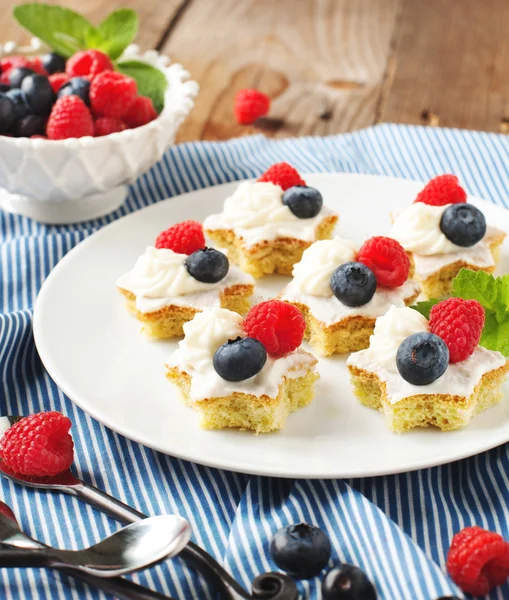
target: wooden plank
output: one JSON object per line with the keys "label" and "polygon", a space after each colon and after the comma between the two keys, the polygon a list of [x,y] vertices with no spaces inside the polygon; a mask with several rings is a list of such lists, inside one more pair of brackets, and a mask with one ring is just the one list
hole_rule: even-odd
{"label": "wooden plank", "polygon": [[382,97],[378,120],[405,123],[426,124],[493,131],[502,131],[508,127],[509,107],[509,4],[508,0],[405,0]]}
{"label": "wooden plank", "polygon": [[[185,0],[151,0],[147,1],[133,0],[82,0],[44,0],[50,4],[64,4],[68,8],[78,11],[87,17],[93,24],[97,24],[114,10],[121,8],[132,8],[137,11],[140,19],[140,26],[136,42],[145,50],[157,47],[160,41],[164,36],[172,20]],[[12,8],[21,3],[16,0],[2,0],[2,10],[0,16],[0,25],[3,41],[12,40],[22,44],[31,38],[16,22],[12,16]]]}
{"label": "wooden plank", "polygon": [[[182,63],[200,85],[200,93],[194,109],[179,132],[178,140],[209,139],[222,139],[259,132],[259,128],[236,125],[233,115],[234,94],[241,88],[256,87],[272,96],[271,126],[282,122],[281,127],[269,127],[263,131],[271,136],[322,135],[350,130],[372,124],[374,120],[394,26],[401,0],[241,0],[195,0],[188,6],[163,49],[175,60]],[[330,113],[327,119],[319,118],[322,112]]]}

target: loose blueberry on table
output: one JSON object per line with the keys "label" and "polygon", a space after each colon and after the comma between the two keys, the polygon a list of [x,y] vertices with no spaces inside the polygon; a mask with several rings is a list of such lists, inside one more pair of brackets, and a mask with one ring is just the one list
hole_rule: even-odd
{"label": "loose blueberry on table", "polygon": [[283,528],[277,531],[270,544],[270,551],[273,559],[277,566],[291,575],[300,579],[308,579],[316,576],[326,567],[331,555],[331,546],[329,538],[320,528],[303,523]]}
{"label": "loose blueberry on table", "polygon": [[343,564],[330,569],[325,576],[322,583],[322,590],[323,600],[376,600],[377,594],[373,585],[366,575],[359,567],[348,564]]}

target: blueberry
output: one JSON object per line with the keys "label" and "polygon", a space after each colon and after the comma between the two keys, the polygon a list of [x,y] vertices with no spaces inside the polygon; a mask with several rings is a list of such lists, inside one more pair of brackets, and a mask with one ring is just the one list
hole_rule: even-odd
{"label": "blueberry", "polygon": [[330,284],[332,290],[334,294],[341,302],[347,306],[354,307],[363,305],[369,302],[375,293],[377,284],[375,276],[371,270],[363,264],[358,262],[347,262],[336,268],[331,277]]}
{"label": "blueberry", "polygon": [[27,100],[32,109],[32,112],[40,116],[48,116],[50,113],[55,100],[55,94],[47,77],[39,74],[35,74],[26,76],[21,85],[21,90],[26,94]]}
{"label": "blueberry", "polygon": [[334,567],[327,572],[322,583],[322,592],[323,600],[377,600],[377,593],[374,586],[363,571],[359,567],[348,564],[344,564],[339,566]]}
{"label": "blueberry", "polygon": [[75,95],[81,98],[86,105],[90,106],[90,99],[89,95],[90,83],[88,79],[81,77],[75,77],[71,79],[60,88],[57,95],[59,99],[64,96]]}
{"label": "blueberry", "polygon": [[32,69],[24,67],[17,68],[13,68],[9,73],[9,83],[12,88],[20,88],[25,77],[35,73]]}
{"label": "blueberry", "polygon": [[216,372],[225,380],[236,382],[245,380],[251,378],[261,371],[267,359],[267,353],[264,346],[257,340],[253,338],[238,338],[229,341],[218,348],[215,353],[213,359],[213,365]]}
{"label": "blueberry", "polygon": [[331,555],[331,543],[326,533],[319,528],[305,523],[294,525],[279,529],[271,540],[270,549],[273,560],[280,569],[299,579],[307,579],[317,576],[327,564]]}
{"label": "blueberry", "polygon": [[45,131],[46,118],[36,115],[28,115],[19,121],[15,127],[14,130],[15,135],[19,137],[30,137],[34,135],[44,135]]}
{"label": "blueberry", "polygon": [[0,132],[4,133],[8,131],[16,121],[16,109],[14,104],[10,98],[6,94],[0,93]]}
{"label": "blueberry", "polygon": [[213,248],[205,248],[196,251],[189,255],[185,261],[185,266],[190,275],[200,282],[209,283],[216,283],[223,279],[227,274],[229,269],[229,261],[225,254]]}
{"label": "blueberry", "polygon": [[399,346],[396,357],[396,364],[401,377],[413,385],[428,385],[443,375],[446,370],[449,363],[449,350],[446,344],[441,338],[434,334],[426,332],[412,334],[404,340]]}
{"label": "blueberry", "polygon": [[2,83],[0,83],[0,93],[4,93],[10,90],[10,86],[6,84]]}
{"label": "blueberry", "polygon": [[440,223],[440,229],[449,240],[455,244],[462,247],[468,247],[472,246],[481,240],[484,236],[486,232],[486,221],[482,212],[471,204],[465,203],[458,203],[451,205],[445,209],[442,215]]}
{"label": "blueberry", "polygon": [[32,110],[29,104],[25,93],[18,89],[12,89],[4,94],[11,99],[14,104],[16,112],[16,119],[19,120],[32,113]]}
{"label": "blueberry", "polygon": [[323,199],[321,194],[317,189],[306,186],[295,186],[286,190],[283,195],[283,204],[287,205],[293,214],[299,218],[303,219],[312,218],[318,215],[323,205]]}
{"label": "blueberry", "polygon": [[66,61],[64,57],[57,53],[48,53],[42,57],[42,62],[43,66],[47,73],[51,74],[59,72],[64,72],[66,67]]}

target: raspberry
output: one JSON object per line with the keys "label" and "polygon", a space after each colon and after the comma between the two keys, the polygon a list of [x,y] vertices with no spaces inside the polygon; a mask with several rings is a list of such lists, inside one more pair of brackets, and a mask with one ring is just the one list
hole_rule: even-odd
{"label": "raspberry", "polygon": [[30,62],[28,58],[22,56],[15,55],[9,56],[4,58],[0,60],[0,65],[2,73],[8,72],[11,68],[22,68],[20,67],[30,68]]}
{"label": "raspberry", "polygon": [[136,98],[137,92],[137,86],[135,80],[116,72],[111,72],[107,71],[97,75],[92,81],[90,88],[90,99],[93,112],[99,116],[122,118]]}
{"label": "raspberry", "polygon": [[265,94],[255,89],[243,89],[238,92],[235,98],[234,109],[235,116],[239,124],[243,124],[248,125],[253,123],[259,118],[267,114],[270,108],[270,98]]}
{"label": "raspberry", "polygon": [[39,57],[35,57],[28,60],[28,62],[27,67],[32,69],[35,73],[46,75],[48,75],[48,74],[43,65],[42,61]]}
{"label": "raspberry", "polygon": [[450,358],[450,363],[460,362],[470,357],[478,345],[485,321],[485,310],[477,300],[465,300],[458,298],[449,298],[433,306],[430,312],[429,330],[443,339],[449,348]]}
{"label": "raspberry", "polygon": [[457,203],[466,202],[466,192],[459,184],[458,178],[455,175],[445,174],[436,177],[428,182],[418,195],[414,202],[422,202],[429,205],[440,206]]}
{"label": "raspberry", "polygon": [[399,242],[392,238],[381,236],[376,236],[367,240],[361,247],[357,256],[357,261],[362,263],[372,270],[376,278],[377,284],[383,287],[391,288],[398,287],[404,284],[408,277],[410,266],[410,261],[406,252]]}
{"label": "raspberry", "polygon": [[509,574],[509,544],[498,534],[476,526],[465,528],[454,536],[447,557],[447,569],[454,582],[464,591],[475,596],[483,596],[489,593],[492,588],[505,582]]}
{"label": "raspberry", "polygon": [[66,72],[70,77],[83,76],[88,76],[93,77],[105,71],[113,71],[113,65],[109,57],[105,54],[97,50],[88,50],[78,52],[68,59],[66,63]]}
{"label": "raspberry", "polygon": [[150,98],[143,96],[139,96],[134,100],[125,114],[124,113],[123,120],[129,128],[134,128],[145,125],[157,118],[157,113]]}
{"label": "raspberry", "polygon": [[55,93],[56,94],[64,84],[68,82],[70,79],[69,75],[65,73],[56,73],[49,76],[48,78],[52,88]]}
{"label": "raspberry", "polygon": [[97,137],[103,136],[122,131],[126,129],[126,126],[121,120],[109,117],[104,117],[97,119],[94,123],[94,136]]}
{"label": "raspberry", "polygon": [[305,321],[300,311],[293,305],[277,300],[270,300],[255,305],[249,312],[244,321],[244,330],[247,336],[257,339],[265,346],[268,354],[274,358],[279,358],[296,349],[302,342],[305,329]]}
{"label": "raspberry", "polygon": [[155,246],[159,249],[170,249],[177,253],[186,254],[191,254],[196,251],[205,247],[206,244],[202,226],[199,222],[188,220],[174,225],[159,234],[156,240]]}
{"label": "raspberry", "polygon": [[56,140],[70,138],[76,138],[93,135],[93,122],[91,114],[84,102],[76,96],[65,96],[57,100],[52,109],[46,128],[46,133],[49,139]]}
{"label": "raspberry", "polygon": [[0,458],[9,469],[16,473],[35,476],[53,476],[69,468],[73,461],[73,441],[69,431],[71,427],[71,422],[69,418],[56,411],[33,414],[23,418],[6,430],[0,441]]}
{"label": "raspberry", "polygon": [[299,185],[304,186],[307,184],[305,182],[300,176],[297,170],[287,163],[283,162],[272,165],[258,179],[259,182],[271,182],[281,187],[284,191],[291,187]]}

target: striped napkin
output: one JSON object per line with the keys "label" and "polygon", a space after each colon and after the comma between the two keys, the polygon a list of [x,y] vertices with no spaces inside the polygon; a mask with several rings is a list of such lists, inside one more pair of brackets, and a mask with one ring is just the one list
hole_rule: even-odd
{"label": "striped napkin", "polygon": [[[70,402],[48,377],[38,359],[32,336],[32,308],[43,279],[66,252],[100,227],[126,214],[170,196],[211,185],[257,175],[274,162],[286,160],[305,172],[362,172],[425,180],[445,171],[457,174],[469,192],[505,206],[509,190],[509,141],[505,136],[475,132],[390,125],[382,125],[362,131],[324,138],[273,141],[257,136],[221,143],[197,142],[171,148],[162,161],[132,185],[127,203],[113,215],[82,225],[47,227],[24,218],[0,213],[0,255],[2,279],[0,289],[0,330],[1,412],[12,414],[58,409],[71,416],[78,460],[76,466],[80,476],[147,514],[177,512],[191,521],[195,541],[221,561],[247,588],[255,574],[275,569],[268,553],[268,540],[280,526],[305,520],[325,528],[333,542],[335,560],[349,561],[362,567],[375,583],[381,600],[434,600],[440,596],[461,595],[444,572],[445,555],[454,531],[473,523],[499,532],[509,539],[508,445],[476,457],[436,468],[406,474],[349,481],[315,481],[272,479],[219,471],[165,456],[119,436],[97,423]],[[15,511],[27,533],[47,543],[71,548],[87,546],[116,529],[119,524],[72,498],[21,489],[2,479],[1,494]],[[71,598],[97,600],[106,596],[53,571],[1,571],[0,596],[12,599],[57,600]],[[181,600],[214,598],[206,583],[179,560],[175,560],[135,576],[135,580]],[[319,579],[299,584],[301,593],[313,600],[321,598]],[[492,593],[491,598],[509,598],[509,584]]]}

